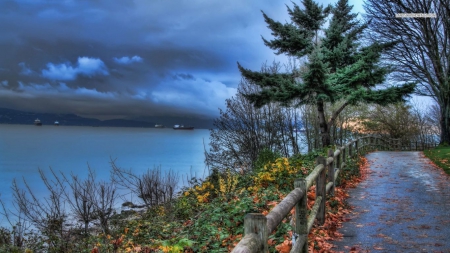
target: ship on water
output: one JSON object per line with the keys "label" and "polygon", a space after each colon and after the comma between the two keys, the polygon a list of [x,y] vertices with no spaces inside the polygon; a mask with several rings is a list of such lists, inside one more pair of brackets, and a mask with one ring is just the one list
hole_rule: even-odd
{"label": "ship on water", "polygon": [[38,126],[42,126],[42,122],[37,118],[34,122],[34,125]]}
{"label": "ship on water", "polygon": [[59,126],[59,122],[57,121],[55,121],[54,124],[55,126]]}
{"label": "ship on water", "polygon": [[164,128],[164,125],[160,124],[156,124],[155,127],[156,128]]}
{"label": "ship on water", "polygon": [[191,126],[178,125],[174,125],[173,129],[176,130],[192,130],[195,128]]}

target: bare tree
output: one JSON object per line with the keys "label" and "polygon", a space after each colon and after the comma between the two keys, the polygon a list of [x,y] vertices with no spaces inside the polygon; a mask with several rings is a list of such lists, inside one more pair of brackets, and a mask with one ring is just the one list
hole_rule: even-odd
{"label": "bare tree", "polygon": [[304,142],[307,146],[308,153],[309,152],[310,152],[321,147],[320,142],[320,134],[319,123],[316,110],[315,109],[312,105],[303,105],[301,106],[300,107],[301,113],[301,117],[303,124],[303,129],[305,138]]}
{"label": "bare tree", "polygon": [[[261,89],[257,86],[244,79],[242,79],[238,87],[238,93],[233,97],[226,100],[226,111],[220,110],[220,117],[214,121],[215,129],[211,130],[210,135],[210,150],[206,154],[206,164],[215,168],[226,169],[232,169],[236,171],[252,169],[260,153],[266,149],[279,153],[284,156],[289,156],[300,152],[298,141],[297,130],[301,128],[300,119],[300,111],[295,108],[291,108],[283,107],[275,103],[269,103],[259,108],[255,108],[247,98],[243,94],[255,93]],[[280,67],[280,63],[273,63],[271,66],[263,65],[262,70],[266,72],[275,73],[279,71]]]}
{"label": "bare tree", "polygon": [[[64,181],[67,183],[71,190],[72,191],[66,191],[66,199],[70,206],[75,217],[77,221],[83,222],[85,235],[88,235],[89,224],[95,219],[94,215],[95,209],[95,199],[96,185],[95,172],[88,166],[89,173],[87,178],[85,180],[81,180],[78,176],[72,173],[69,180],[68,178],[64,177]],[[60,185],[64,182],[59,181]]]}
{"label": "bare tree", "polygon": [[41,169],[39,169],[40,176],[50,195],[44,198],[39,198],[24,179],[25,190],[21,189],[15,180],[13,180],[12,188],[14,199],[14,205],[19,213],[23,214],[25,219],[41,232],[41,234],[47,238],[48,246],[49,250],[55,250],[63,253],[68,248],[69,240],[67,240],[71,235],[72,230],[65,225],[69,224],[68,215],[64,202],[65,188],[58,184],[59,179],[55,173],[50,169],[51,174],[54,178],[53,180],[49,180]]}
{"label": "bare tree", "polygon": [[441,123],[441,115],[439,105],[435,104],[434,104],[429,107],[427,112],[426,113],[427,120],[429,121],[433,130],[433,134],[434,133],[439,136],[441,136],[441,132],[442,132],[440,121]]}
{"label": "bare tree", "polygon": [[[357,106],[348,106],[343,109],[330,126],[330,132],[331,144],[341,146],[350,139],[356,138],[359,134],[355,126],[361,113],[361,109],[366,106],[362,104]],[[322,147],[320,135],[320,127],[317,112],[315,107],[311,105],[302,105],[300,107],[303,126],[304,143],[308,148],[308,152],[318,149]],[[342,103],[337,103],[333,105],[327,102],[324,106],[324,112],[327,117],[333,113],[333,111],[340,107]]]}
{"label": "bare tree", "polygon": [[427,109],[424,109],[424,107],[416,103],[411,106],[410,112],[416,120],[417,127],[418,129],[418,133],[412,141],[423,144],[428,143],[436,143],[436,137],[440,136],[440,132],[439,123],[439,118],[440,114],[437,105],[433,105]]}
{"label": "bare tree", "polygon": [[[395,77],[397,81],[417,81],[419,85],[418,94],[426,96],[430,96],[438,103],[440,111],[440,141],[450,143],[450,19],[450,0],[367,0],[365,6],[367,20],[371,21],[369,26],[371,31],[368,35],[372,40],[383,41],[397,41],[393,49],[385,54],[385,60],[395,66]],[[396,14],[402,13],[417,13],[436,14],[434,18],[396,18]]]}
{"label": "bare tree", "polygon": [[89,224],[94,221],[98,220],[100,226],[104,233],[109,234],[109,221],[114,213],[114,209],[118,195],[116,187],[114,183],[112,183],[101,181],[97,181],[95,173],[88,164],[88,174],[87,178],[82,180],[76,175],[72,173],[70,179],[62,175],[65,181],[57,180],[61,188],[65,183],[69,186],[71,191],[65,191],[66,200],[69,204],[72,210],[72,213],[77,221],[81,221],[84,226],[84,232],[87,236],[89,232]]}
{"label": "bare tree", "polygon": [[404,145],[409,145],[412,143],[410,142],[424,145],[426,143],[435,143],[438,132],[432,121],[425,110],[419,109],[421,108],[414,104],[408,104],[400,103],[395,105],[383,106],[374,106],[367,108],[366,114],[361,117],[363,121],[364,131],[370,133],[379,134],[393,138],[400,139]]}
{"label": "bare tree", "polygon": [[[112,183],[106,182],[96,182],[95,173],[89,166],[89,173],[86,179],[83,180],[72,173],[69,179],[63,174],[58,176],[50,167],[50,174],[53,178],[48,178],[43,171],[39,169],[40,176],[49,193],[48,197],[42,198],[36,194],[25,179],[23,179],[25,189],[20,188],[17,181],[13,180],[12,187],[14,199],[13,205],[18,213],[23,215],[18,217],[20,222],[26,221],[39,231],[39,235],[45,236],[47,244],[45,246],[49,252],[69,252],[71,247],[71,239],[77,235],[74,226],[79,221],[83,222],[84,228],[84,233],[88,234],[89,225],[93,220],[98,220],[100,226],[104,233],[109,233],[109,221],[114,213],[115,202],[117,198],[116,186]],[[15,226],[14,233],[23,237],[24,226]],[[19,245],[20,236],[15,244]]]}
{"label": "bare tree", "polygon": [[110,232],[109,225],[109,221],[114,214],[114,208],[117,197],[116,187],[115,187],[114,183],[106,182],[102,181],[95,184],[94,190],[90,192],[89,198],[93,205],[94,206],[93,211],[93,217],[99,220],[100,225],[102,229],[105,234],[109,234]]}
{"label": "bare tree", "polygon": [[[368,106],[367,104],[360,104],[356,106],[347,106],[337,117],[333,125],[331,125],[331,135],[332,143],[341,146],[345,143],[351,139],[355,139],[359,137],[362,133],[361,134],[361,129],[358,129],[359,124],[358,119],[364,111]],[[336,109],[332,107],[339,107],[341,105],[338,103],[333,106],[330,105],[331,109],[329,113],[331,114],[333,110]]]}
{"label": "bare tree", "polygon": [[122,187],[129,190],[141,199],[146,207],[162,204],[169,202],[174,198],[179,179],[178,175],[173,170],[169,170],[163,175],[161,172],[161,167],[155,167],[153,170],[149,169],[144,173],[140,175],[136,174],[130,170],[122,169],[116,166],[115,161],[111,160],[111,173],[113,182]]}
{"label": "bare tree", "polygon": [[3,211],[0,214],[5,217],[7,221],[12,229],[10,232],[7,228],[0,228],[0,246],[7,245],[21,249],[23,249],[25,241],[25,233],[31,228],[30,223],[24,220],[23,213],[19,211],[20,212],[11,212],[11,210],[7,210],[3,202],[0,198],[0,204]]}

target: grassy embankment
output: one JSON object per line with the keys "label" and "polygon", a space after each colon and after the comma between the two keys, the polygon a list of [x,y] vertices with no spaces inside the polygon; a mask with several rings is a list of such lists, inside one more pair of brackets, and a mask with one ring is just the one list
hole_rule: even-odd
{"label": "grassy embankment", "polygon": [[[64,240],[65,249],[71,252],[101,253],[108,252],[141,252],[145,253],[154,252],[229,252],[243,236],[243,221],[246,213],[255,212],[266,214],[284,198],[293,188],[294,180],[299,177],[306,177],[314,167],[314,158],[321,153],[287,158],[275,157],[269,154],[266,159],[262,159],[260,168],[251,172],[241,173],[232,173],[228,171],[221,173],[216,173],[204,180],[193,179],[189,188],[184,188],[180,193],[178,198],[171,203],[153,207],[143,214],[136,213],[114,219],[111,223],[111,232],[107,234],[92,234],[86,237],[74,237],[70,240]],[[334,197],[327,197],[327,219],[323,227],[314,227],[308,237],[310,251],[330,249],[331,245],[327,241],[340,235],[336,231],[345,213],[345,199],[348,195],[343,188],[338,187]],[[291,217],[287,217],[269,237],[270,252],[289,252],[291,244],[292,227],[290,223]],[[340,174],[340,178],[354,178],[360,174],[359,164],[354,164]],[[14,252],[36,252],[36,242],[25,240],[21,249]],[[312,206],[314,201],[314,191],[309,191],[308,196],[308,206]],[[0,252],[13,252],[12,250],[3,251],[9,246],[0,244]],[[355,181],[347,181],[340,179],[341,185],[351,185]],[[60,252],[55,247],[51,252]]]}
{"label": "grassy embankment", "polygon": [[450,175],[450,145],[441,145],[433,149],[427,150],[424,151],[425,156],[432,160],[434,164],[443,169],[446,173]]}

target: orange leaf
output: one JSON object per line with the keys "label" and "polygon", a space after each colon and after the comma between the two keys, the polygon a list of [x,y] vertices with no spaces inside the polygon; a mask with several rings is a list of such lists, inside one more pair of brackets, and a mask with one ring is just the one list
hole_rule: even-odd
{"label": "orange leaf", "polygon": [[281,244],[277,245],[275,248],[278,252],[283,253],[289,253],[292,247],[292,242],[287,240],[286,240]]}
{"label": "orange leaf", "polygon": [[268,202],[267,205],[270,206],[275,206],[279,203],[275,201],[270,201],[272,202]]}
{"label": "orange leaf", "polygon": [[316,196],[315,192],[313,191],[309,191],[307,194],[308,199],[311,200],[315,200]]}
{"label": "orange leaf", "polygon": [[273,240],[275,239],[269,239],[268,241],[268,245],[272,246],[276,244],[277,243]]}

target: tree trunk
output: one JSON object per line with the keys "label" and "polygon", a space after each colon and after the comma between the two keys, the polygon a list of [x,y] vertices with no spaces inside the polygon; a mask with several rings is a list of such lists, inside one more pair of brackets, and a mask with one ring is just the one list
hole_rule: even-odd
{"label": "tree trunk", "polygon": [[319,125],[322,141],[322,147],[327,147],[331,145],[330,135],[328,126],[327,122],[325,118],[324,106],[324,102],[322,101],[318,101],[317,103],[318,117],[319,121]]}
{"label": "tree trunk", "polygon": [[441,108],[441,120],[440,118],[441,130],[440,143],[443,144],[443,143],[450,144],[450,100],[446,99],[448,100],[445,100],[440,104]]}

